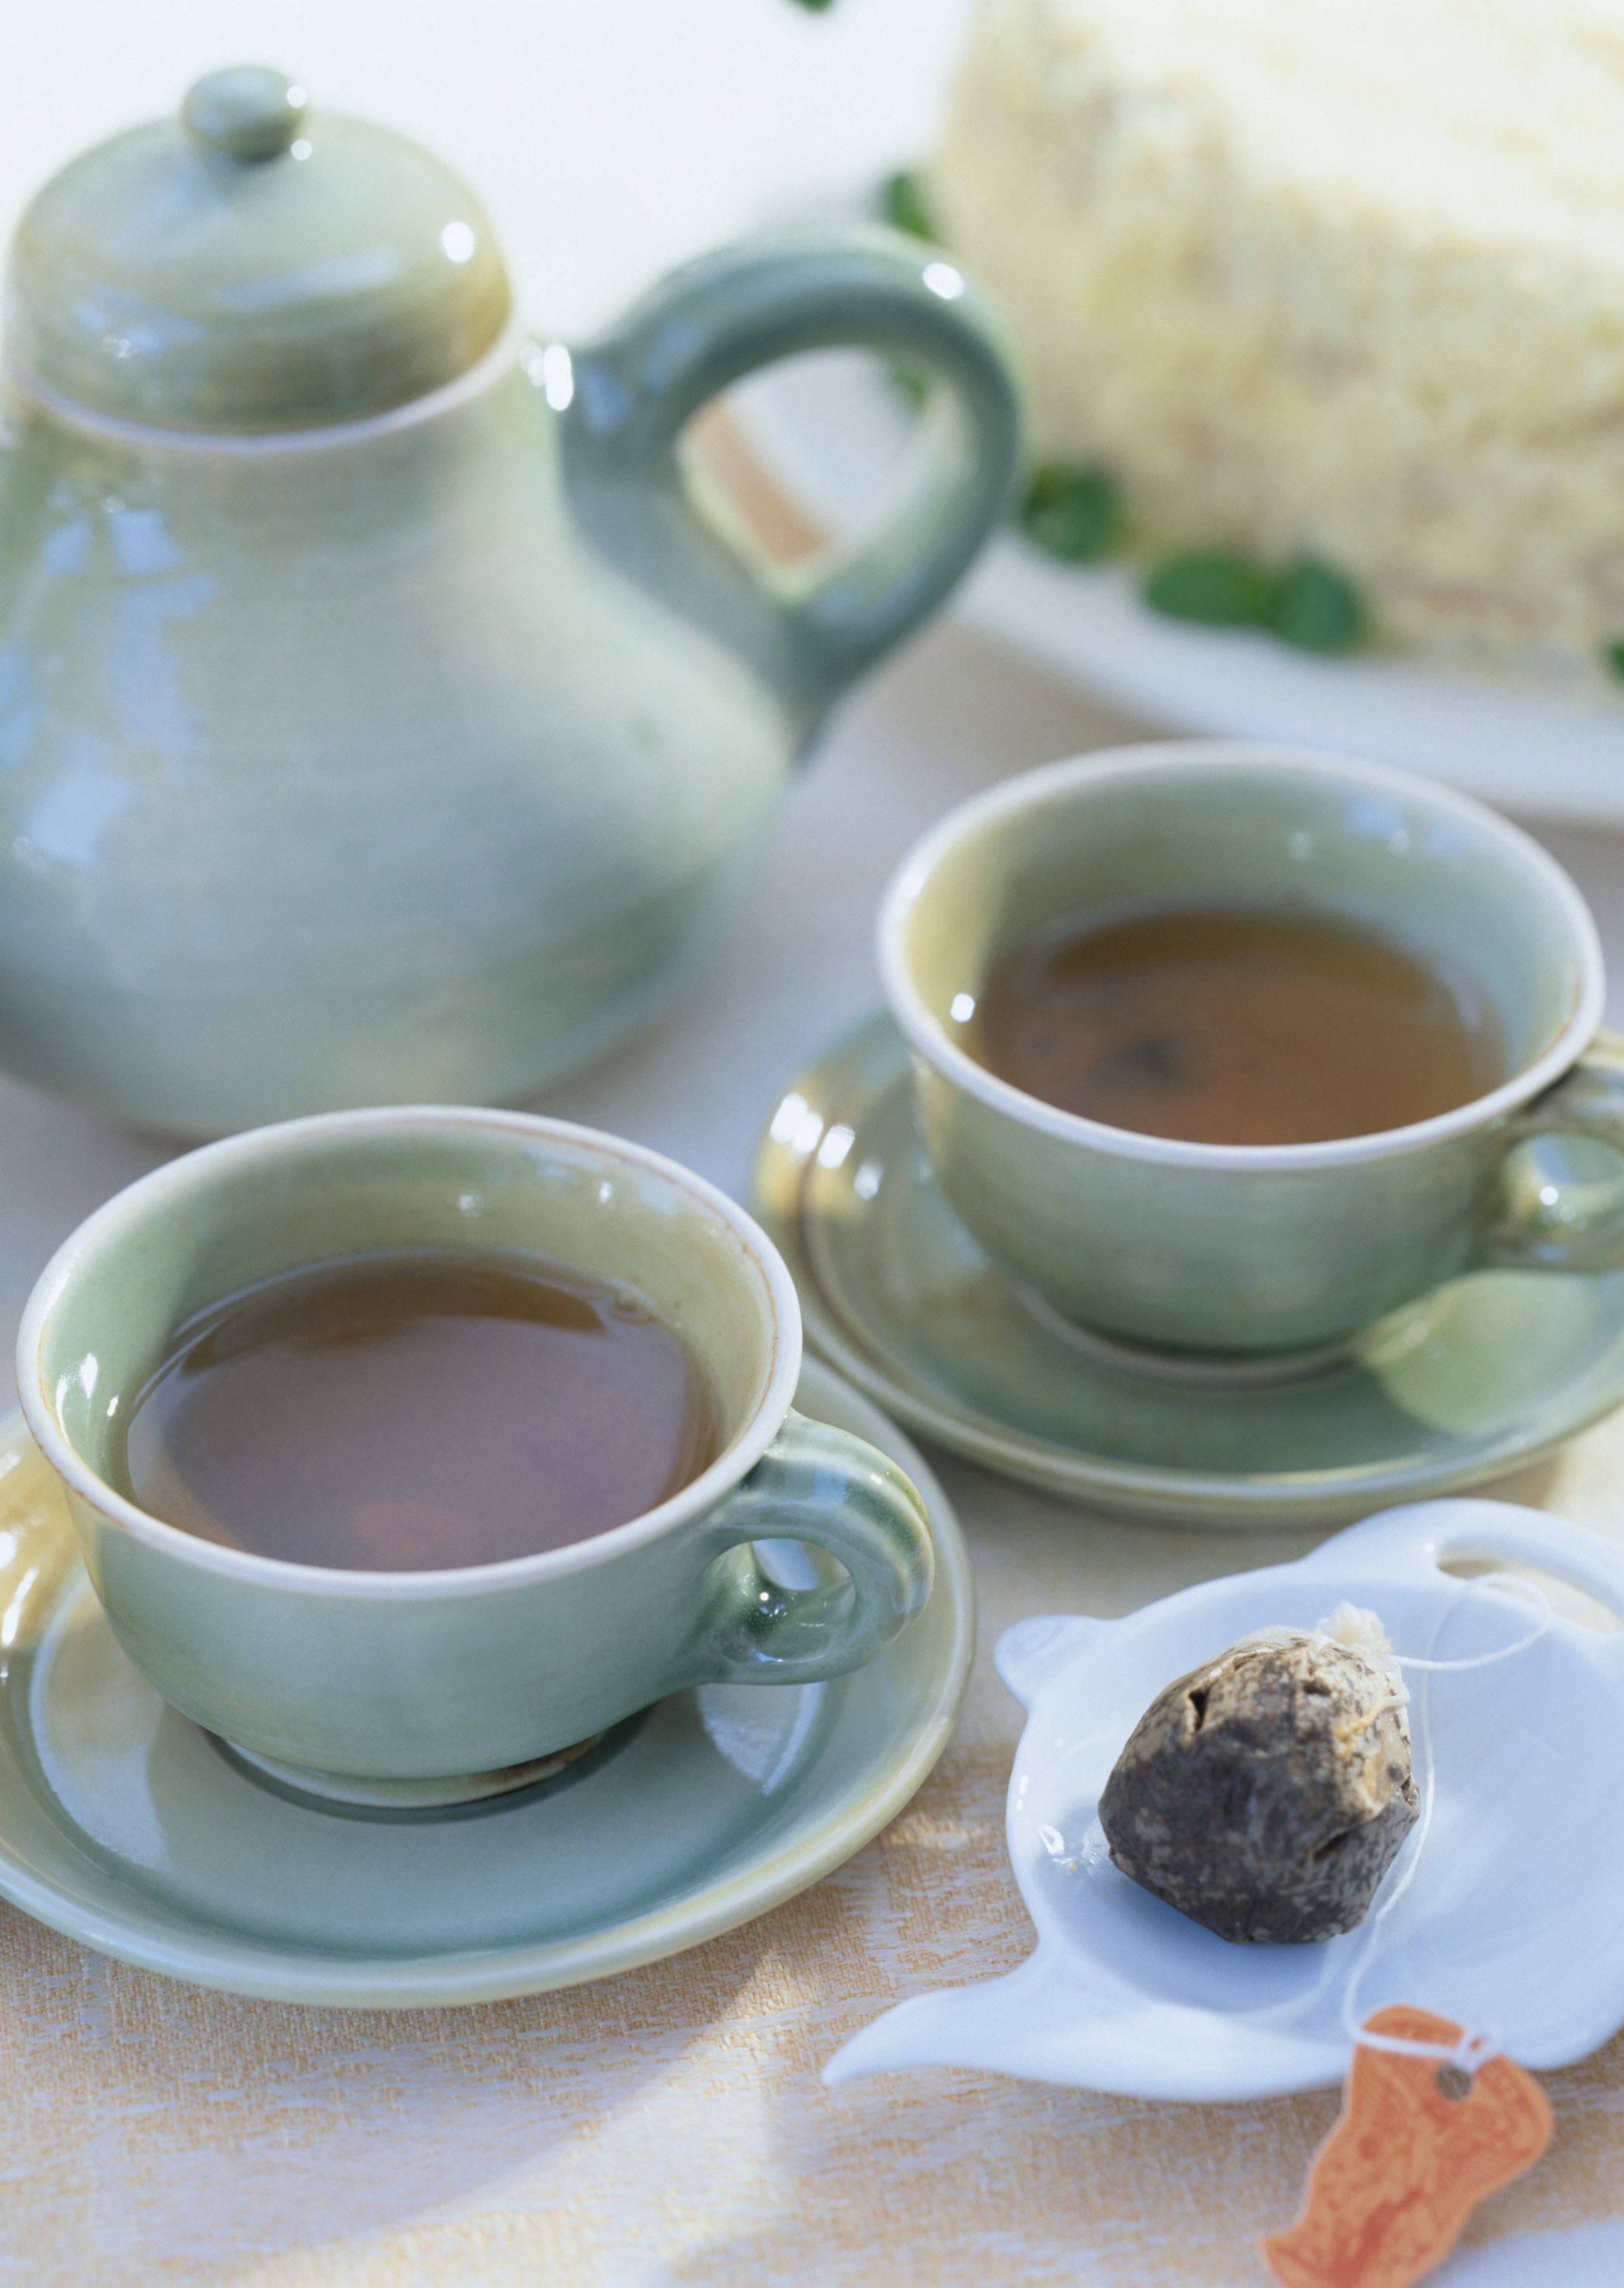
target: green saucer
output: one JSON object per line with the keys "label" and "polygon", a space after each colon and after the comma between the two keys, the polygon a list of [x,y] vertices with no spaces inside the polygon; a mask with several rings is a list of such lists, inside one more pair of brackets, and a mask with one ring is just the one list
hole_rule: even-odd
{"label": "green saucer", "polygon": [[1068,1326],[989,1258],[958,1220],[936,1182],[913,1122],[907,1051],[889,1017],[879,1017],[835,1048],[784,1092],[758,1151],[751,1205],[792,1267],[812,1346],[891,1412],[947,1448],[1047,1491],[1124,1513],[1226,1530],[1337,1524],[1381,1506],[1478,1483],[1549,1450],[1624,1400],[1624,1274],[1481,1273],[1460,1279],[1367,1330],[1348,1347],[1291,1364],[1203,1364],[1115,1344]]}
{"label": "green saucer", "polygon": [[[569,1768],[516,1794],[443,1810],[334,1809],[255,1773],[157,1697],[114,1640],[79,1562],[59,1488],[15,1413],[0,1422],[0,1608],[6,1611],[8,1656],[0,1668],[0,1895],[93,1949],[201,1984],[281,1999],[364,2007],[483,2000],[581,1982],[674,1953],[762,1913],[844,1862],[910,1799],[946,1746],[973,1650],[973,1594],[960,1532],[939,1488],[906,1439],[825,1368],[807,1363],[796,1405],[884,1448],[921,1485],[935,1530],[936,1582],[924,1612],[867,1669],[820,1687],[710,1687],[677,1695],[618,1728]],[[774,1568],[788,1577],[805,1553],[773,1544]]]}

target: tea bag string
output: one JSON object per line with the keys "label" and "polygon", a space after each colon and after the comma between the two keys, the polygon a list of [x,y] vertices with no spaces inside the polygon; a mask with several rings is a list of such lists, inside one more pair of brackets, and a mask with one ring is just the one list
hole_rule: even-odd
{"label": "tea bag string", "polygon": [[[1489,1572],[1468,1581],[1437,1618],[1425,1656],[1389,1656],[1394,1666],[1422,1672],[1416,1708],[1416,1728],[1422,1774],[1422,1808],[1411,1849],[1368,1922],[1364,1946],[1350,1973],[1343,1997],[1343,2025],[1352,2043],[1398,2054],[1433,2059],[1472,2076],[1501,2051],[1501,2043],[1496,2029],[1464,2027],[1454,2045],[1404,2038],[1374,2030],[1359,2022],[1356,1998],[1381,1938],[1382,1927],[1414,1881],[1431,1827],[1435,1798],[1433,1746],[1430,1720],[1430,1687],[1431,1675],[1484,1668],[1526,1651],[1549,1631],[1555,1616],[1548,1596],[1537,1582],[1507,1572]],[[1442,1632],[1463,1601],[1479,1588],[1508,1589],[1533,1605],[1540,1615],[1534,1628],[1517,1641],[1487,1653],[1453,1661],[1432,1657]]]}

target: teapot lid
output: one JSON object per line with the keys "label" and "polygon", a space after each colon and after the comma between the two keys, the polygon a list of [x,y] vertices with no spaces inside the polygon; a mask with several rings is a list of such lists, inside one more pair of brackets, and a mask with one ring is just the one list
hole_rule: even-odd
{"label": "teapot lid", "polygon": [[419,146],[382,127],[310,110],[305,89],[268,68],[238,67],[212,73],[191,88],[178,118],[140,125],[82,155],[42,188],[24,215],[12,249],[7,282],[6,346],[11,359],[45,388],[104,415],[173,429],[257,433],[346,421],[385,410],[454,380],[496,341],[510,312],[509,283],[488,219],[460,179]]}

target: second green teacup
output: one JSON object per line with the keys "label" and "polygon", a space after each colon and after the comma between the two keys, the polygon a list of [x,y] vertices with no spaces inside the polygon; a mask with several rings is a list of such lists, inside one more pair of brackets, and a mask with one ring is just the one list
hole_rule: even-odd
{"label": "second green teacup", "polygon": [[[872,1447],[791,1412],[801,1359],[799,1312],[788,1271],[750,1219],[711,1187],[653,1152],[560,1122],[479,1109],[408,1108],[335,1114],[250,1132],[187,1155],[139,1181],[93,1214],[57,1253],[30,1298],[20,1338],[19,1381],[28,1425],[64,1484],[88,1569],[112,1626],[134,1663],[172,1704],[283,1780],[339,1799],[386,1804],[459,1800],[524,1783],[546,1760],[678,1688],[706,1682],[803,1683],[841,1674],[870,1660],[925,1602],[933,1561],[923,1504],[910,1482]],[[123,1474],[121,1426],[184,1331],[222,1303],[320,1266],[392,1259],[416,1250],[481,1264],[552,1266],[598,1283],[669,1330],[704,1381],[715,1422],[713,1458],[677,1490],[622,1522],[498,1562],[371,1571],[288,1560],[190,1533],[137,1505]],[[818,1588],[787,1589],[762,1572],[750,1545],[760,1537],[803,1540],[834,1557],[845,1577]]]}
{"label": "second green teacup", "polygon": [[[1597,1139],[1624,1153],[1624,1048],[1596,1033],[1604,998],[1600,949],[1589,913],[1568,877],[1530,837],[1476,802],[1415,777],[1344,759],[1239,743],[1176,742],[1082,756],[1021,775],[958,807],[916,846],[891,881],[880,919],[880,957],[888,1000],[914,1053],[919,1118],[929,1154],[955,1209],[982,1243],[1067,1320],[1153,1346],[1224,1354],[1299,1350],[1335,1341],[1471,1267],[1597,1269],[1624,1264],[1624,1206],[1525,1172],[1512,1148],[1541,1133]],[[1063,1109],[1002,1078],[970,1052],[976,1011],[1002,958],[1074,914],[1126,915],[1184,908],[1297,915],[1353,928],[1424,964],[1466,977],[1493,1018],[1503,1076],[1463,1103],[1400,1126],[1298,1143],[1227,1144],[1145,1133]]]}

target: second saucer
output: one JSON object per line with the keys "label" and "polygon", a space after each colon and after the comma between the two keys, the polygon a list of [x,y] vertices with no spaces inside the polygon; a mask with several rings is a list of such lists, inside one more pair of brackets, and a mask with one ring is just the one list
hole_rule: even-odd
{"label": "second saucer", "polygon": [[1337,1524],[1382,1505],[1480,1483],[1542,1455],[1624,1400],[1624,1273],[1483,1272],[1454,1281],[1286,1378],[1236,1363],[1204,1378],[1068,1326],[985,1252],[946,1201],[914,1125],[907,1049],[891,1019],[880,1016],[828,1052],[783,1092],[758,1150],[751,1204],[792,1267],[811,1346],[901,1420],[953,1450],[1050,1493],[1140,1516],[1229,1530]]}

